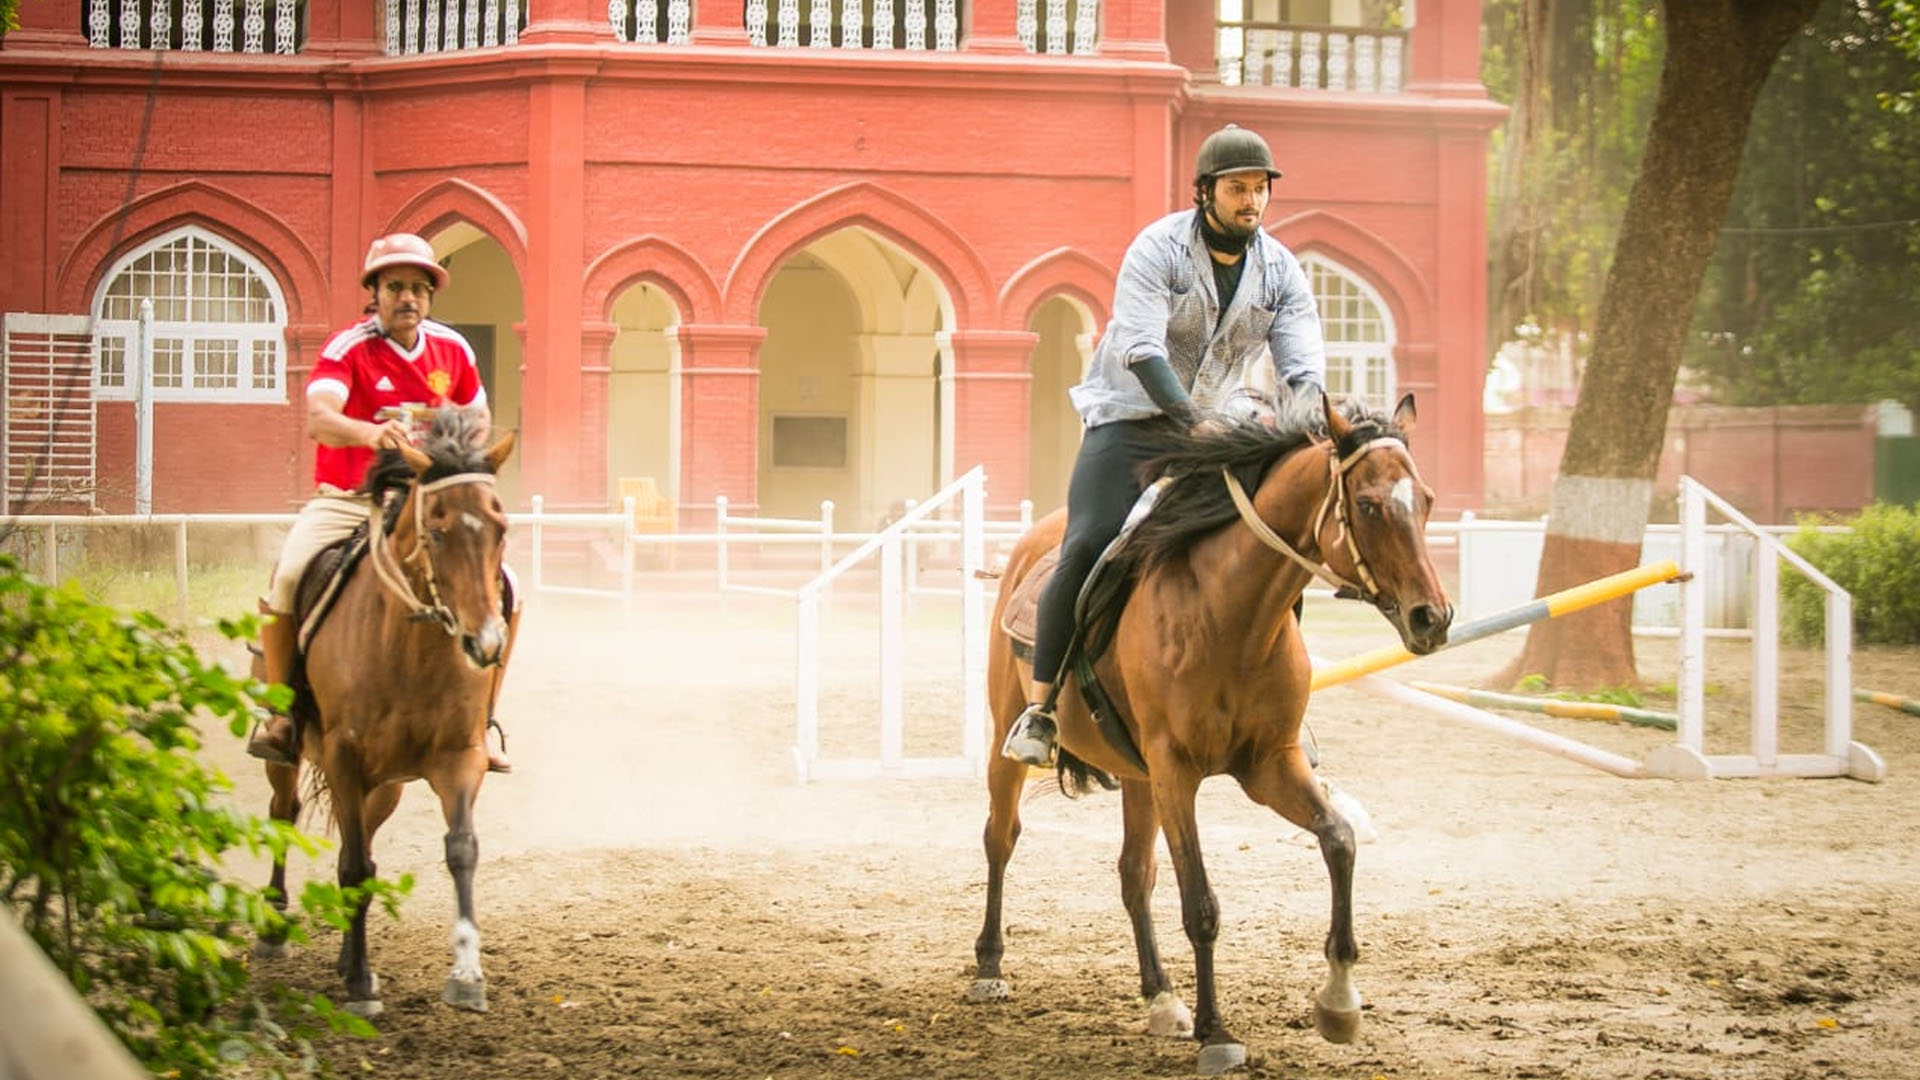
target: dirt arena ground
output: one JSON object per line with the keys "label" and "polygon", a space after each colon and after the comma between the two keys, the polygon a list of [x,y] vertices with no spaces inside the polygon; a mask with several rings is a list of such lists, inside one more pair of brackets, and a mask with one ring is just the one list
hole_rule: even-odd
{"label": "dirt arena ground", "polygon": [[[323,1053],[337,1075],[403,1078],[1174,1077],[1193,1073],[1194,1044],[1148,1037],[1117,879],[1119,798],[1032,793],[1009,878],[1007,971],[1015,998],[999,1005],[965,1005],[984,893],[984,785],[974,780],[795,785],[792,770],[792,603],[643,589],[635,603],[542,594],[531,609],[502,707],[519,772],[489,781],[479,805],[482,861],[477,881],[491,1012],[474,1016],[439,1004],[452,906],[435,801],[415,788],[377,842],[380,873],[419,879],[398,920],[372,917],[372,952],[387,1002],[378,1040],[336,1040]],[[1203,839],[1221,909],[1220,988],[1227,1023],[1249,1047],[1252,1078],[1892,1079],[1913,1076],[1920,1056],[1920,871],[1912,852],[1920,816],[1920,718],[1859,704],[1855,737],[1885,757],[1888,780],[1732,780],[1693,784],[1619,779],[1343,688],[1318,695],[1310,714],[1327,774],[1365,806],[1380,837],[1360,848],[1355,895],[1366,1023],[1354,1045],[1323,1044],[1308,1021],[1308,999],[1322,978],[1328,887],[1317,850],[1223,779],[1201,790]],[[875,752],[872,601],[839,599],[826,656],[823,743],[830,753]],[[958,745],[957,645],[950,602],[928,597],[912,619],[908,753],[953,753]],[[1710,750],[1740,746],[1748,677],[1743,644],[1716,643],[1710,665]],[[1786,751],[1818,748],[1820,657],[1789,650],[1782,688]],[[1312,606],[1305,621],[1315,653],[1338,658],[1392,640],[1370,611]],[[1488,676],[1519,647],[1511,636],[1418,661],[1398,674],[1465,684]],[[1170,974],[1190,1002],[1193,970],[1165,852],[1154,908]],[[1920,654],[1858,649],[1856,683],[1920,697]],[[337,994],[332,937],[261,970],[303,988]],[[1657,731],[1543,718],[1543,725],[1637,757],[1664,740]],[[264,782],[225,736],[213,750],[246,804],[265,810]],[[1671,686],[1675,645],[1643,641],[1642,678]],[[295,874],[331,877],[330,855]]]}

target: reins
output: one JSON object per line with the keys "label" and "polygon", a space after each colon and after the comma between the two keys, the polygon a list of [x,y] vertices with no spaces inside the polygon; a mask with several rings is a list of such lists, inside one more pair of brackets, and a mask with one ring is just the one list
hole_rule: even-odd
{"label": "reins", "polygon": [[[425,544],[424,505],[426,496],[448,487],[474,483],[494,483],[496,478],[492,473],[468,472],[449,476],[424,484],[416,484],[412,495],[416,531],[413,550],[403,558],[394,555],[390,534],[376,521],[372,521],[371,560],[380,581],[409,608],[409,618],[415,621],[436,621],[451,637],[459,634],[458,619],[440,598],[431,559]],[[424,570],[429,603],[422,601],[407,578],[402,563],[420,563]]]}
{"label": "reins", "polygon": [[1406,450],[1400,439],[1383,436],[1368,441],[1343,458],[1337,457],[1330,443],[1328,457],[1331,481],[1316,515],[1308,539],[1309,544],[1317,540],[1331,507],[1338,531],[1335,543],[1345,548],[1360,583],[1351,582],[1337,574],[1325,560],[1312,561],[1281,537],[1257,514],[1250,498],[1229,467],[1222,467],[1222,475],[1241,518],[1262,542],[1341,591],[1377,605],[1379,601],[1377,583],[1356,545],[1348,521],[1345,476],[1350,468],[1371,451],[1388,446]]}

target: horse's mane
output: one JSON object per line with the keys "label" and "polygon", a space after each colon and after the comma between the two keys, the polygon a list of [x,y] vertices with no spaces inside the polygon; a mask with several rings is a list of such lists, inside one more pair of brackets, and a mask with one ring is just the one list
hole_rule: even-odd
{"label": "horse's mane", "polygon": [[369,467],[357,492],[385,506],[385,529],[390,532],[403,499],[388,499],[389,493],[406,491],[417,479],[423,483],[462,473],[494,471],[485,456],[485,440],[490,430],[476,410],[447,408],[436,411],[421,448],[431,460],[429,467],[417,477],[412,467],[397,450],[382,449]]}
{"label": "horse's mane", "polygon": [[[1318,394],[1304,393],[1284,403],[1272,426],[1252,419],[1213,416],[1222,429],[1195,435],[1183,427],[1168,425],[1154,429],[1151,456],[1139,468],[1137,476],[1146,485],[1165,475],[1175,478],[1115,560],[1127,574],[1144,574],[1185,553],[1197,540],[1238,518],[1239,512],[1219,473],[1223,467],[1232,471],[1249,493],[1257,489],[1267,472],[1290,452],[1327,437],[1324,411]],[[1348,399],[1335,406],[1353,427],[1335,448],[1342,458],[1374,438],[1393,437],[1405,442],[1406,436],[1386,414],[1370,411],[1359,399]]]}

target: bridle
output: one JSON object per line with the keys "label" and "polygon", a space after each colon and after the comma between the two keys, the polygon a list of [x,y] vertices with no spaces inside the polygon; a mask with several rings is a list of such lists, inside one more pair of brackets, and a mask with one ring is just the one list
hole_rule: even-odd
{"label": "bridle", "polygon": [[1402,440],[1390,436],[1380,436],[1365,442],[1343,458],[1338,456],[1333,442],[1327,444],[1330,482],[1314,520],[1307,542],[1316,541],[1331,509],[1338,529],[1334,544],[1344,547],[1359,583],[1342,578],[1323,558],[1318,562],[1309,559],[1275,532],[1260,518],[1244,488],[1229,468],[1222,466],[1222,475],[1241,518],[1262,542],[1333,586],[1341,594],[1358,598],[1376,606],[1381,604],[1377,583],[1355,543],[1349,519],[1345,474],[1363,457],[1374,450],[1390,447],[1405,453],[1414,478],[1418,482],[1418,471]]}
{"label": "bridle", "polygon": [[[459,636],[460,629],[457,617],[440,598],[430,553],[427,549],[424,504],[428,495],[452,486],[480,483],[492,485],[497,478],[491,473],[467,472],[444,477],[425,484],[415,483],[413,493],[415,533],[413,550],[402,558],[392,551],[391,535],[376,521],[371,521],[371,560],[380,581],[409,608],[411,621],[436,621],[450,637]],[[423,568],[428,600],[423,602],[406,576],[402,563],[417,563]]]}

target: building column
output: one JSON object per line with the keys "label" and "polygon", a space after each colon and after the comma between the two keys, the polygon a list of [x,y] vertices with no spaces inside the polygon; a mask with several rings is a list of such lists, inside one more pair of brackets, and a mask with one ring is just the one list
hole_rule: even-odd
{"label": "building column", "polygon": [[1418,9],[1418,25],[1409,28],[1411,57],[1406,90],[1438,97],[1484,98],[1486,94],[1480,75],[1481,0],[1421,0]]}
{"label": "building column", "polygon": [[559,43],[594,44],[613,44],[616,40],[604,0],[542,0],[529,8],[529,25],[518,37],[520,45],[535,45]]}
{"label": "building column", "polygon": [[5,45],[9,52],[36,49],[86,49],[89,43],[79,28],[82,24],[81,14],[85,7],[85,0],[26,0],[18,5],[16,16],[19,27],[5,34]]}
{"label": "building column", "polygon": [[704,0],[693,0],[693,20],[691,28],[691,44],[713,46],[750,46],[750,38],[744,24],[743,5],[735,0]]}
{"label": "building column", "polygon": [[1484,430],[1483,395],[1486,363],[1484,318],[1486,286],[1480,262],[1486,249],[1486,139],[1482,133],[1445,134],[1437,141],[1437,167],[1434,174],[1437,248],[1452,265],[1443,264],[1434,278],[1435,310],[1442,314],[1438,322],[1436,387],[1439,409],[1433,429],[1439,433],[1439,470],[1433,480],[1438,509],[1451,513],[1481,506],[1484,463],[1481,448]]}
{"label": "building column", "polygon": [[953,473],[957,477],[977,465],[985,466],[990,511],[1010,512],[1028,495],[1029,405],[1032,378],[1029,359],[1040,335],[1026,330],[957,330],[948,335],[952,360],[949,377],[953,404]]}
{"label": "building column", "polygon": [[550,510],[597,510],[605,507],[604,478],[594,484],[594,472],[581,466],[604,446],[587,442],[582,422],[587,400],[584,382],[581,322],[584,256],[584,172],[585,80],[598,61],[572,61],[550,60],[545,77],[529,85],[527,268],[525,279],[526,377],[522,386],[522,427],[526,442],[521,454],[525,491],[544,494]]}
{"label": "building column", "polygon": [[1101,0],[1105,24],[1096,54],[1104,57],[1154,62],[1166,62],[1169,58],[1165,27],[1165,0]]}
{"label": "building column", "polygon": [[611,384],[610,348],[619,331],[617,324],[603,321],[584,322],[580,328],[581,351],[581,409],[578,422],[578,442],[583,451],[578,463],[581,487],[588,493],[599,492],[604,504],[617,506],[608,475],[608,436]]}
{"label": "building column", "polygon": [[974,0],[968,12],[968,21],[961,44],[962,52],[997,54],[1025,54],[1026,46],[1019,38],[1017,20],[1017,0]]}
{"label": "building column", "polygon": [[678,509],[683,527],[701,529],[714,523],[713,501],[717,495],[728,496],[730,512],[753,513],[757,508],[759,406],[758,401],[758,351],[768,334],[764,327],[750,325],[682,324],[678,329],[680,352],[678,397],[680,421]]}

